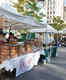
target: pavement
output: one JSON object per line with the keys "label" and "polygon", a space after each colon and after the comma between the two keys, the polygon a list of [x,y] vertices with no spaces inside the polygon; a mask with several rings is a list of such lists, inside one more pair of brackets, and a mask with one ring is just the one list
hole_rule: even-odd
{"label": "pavement", "polygon": [[66,67],[66,47],[64,47],[60,48],[62,47],[58,48],[58,53],[57,51],[58,55],[56,58],[56,62],[55,65],[61,67],[65,69]]}
{"label": "pavement", "polygon": [[25,73],[16,78],[16,80],[66,80],[66,48],[62,47],[64,48],[59,47],[61,48],[58,48],[57,54],[58,54],[55,60],[50,64],[42,64],[35,67],[30,71],[29,72],[25,72]]}
{"label": "pavement", "polygon": [[[5,72],[4,74],[0,75],[0,80],[66,80],[66,46],[65,48],[63,47],[64,48],[59,47],[57,51],[57,55],[56,59],[52,60],[52,63],[46,64],[42,64],[34,67],[31,71],[27,72],[26,72],[23,74],[22,74],[15,79],[15,75],[11,73]],[[6,76],[7,75],[9,76]],[[2,77],[2,78],[1,79],[1,77]]]}

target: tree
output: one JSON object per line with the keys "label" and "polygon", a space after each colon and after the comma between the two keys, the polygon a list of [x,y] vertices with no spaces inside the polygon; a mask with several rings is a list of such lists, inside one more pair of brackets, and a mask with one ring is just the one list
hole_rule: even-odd
{"label": "tree", "polygon": [[36,0],[18,0],[18,2],[16,3],[14,3],[14,7],[18,9],[16,10],[21,13],[23,15],[31,16],[35,18],[39,21],[45,16],[43,13],[39,13],[41,14],[37,13],[41,10],[40,9],[37,5],[37,4]]}
{"label": "tree", "polygon": [[53,24],[51,24],[54,28],[58,30],[62,30],[64,27],[64,21],[60,19],[62,18],[58,16],[57,16],[53,18]]}

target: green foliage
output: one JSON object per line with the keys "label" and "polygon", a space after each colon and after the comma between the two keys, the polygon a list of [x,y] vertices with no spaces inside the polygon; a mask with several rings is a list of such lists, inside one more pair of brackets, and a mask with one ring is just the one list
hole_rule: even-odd
{"label": "green foliage", "polygon": [[40,10],[40,9],[38,6],[37,8],[37,4],[35,0],[18,0],[18,3],[14,3],[14,7],[18,9],[16,10],[21,13],[23,15],[31,16],[35,18],[39,21],[45,16],[43,13],[38,14],[38,13]]}
{"label": "green foliage", "polygon": [[56,17],[54,17],[53,22],[53,24],[51,24],[54,28],[58,30],[62,30],[64,27],[64,21],[60,19],[62,18],[58,16]]}
{"label": "green foliage", "polygon": [[63,24],[64,23],[63,19],[62,21],[60,16],[56,16],[58,17],[54,17],[53,22],[57,24]]}
{"label": "green foliage", "polygon": [[29,32],[28,29],[24,28],[26,29],[21,30],[17,30],[17,32],[21,33],[25,33]]}

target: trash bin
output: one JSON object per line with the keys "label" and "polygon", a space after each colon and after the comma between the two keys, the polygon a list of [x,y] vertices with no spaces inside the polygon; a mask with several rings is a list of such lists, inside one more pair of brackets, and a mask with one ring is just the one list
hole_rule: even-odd
{"label": "trash bin", "polygon": [[56,57],[57,47],[58,46],[53,46],[51,49],[51,57]]}
{"label": "trash bin", "polygon": [[44,51],[45,51],[45,55],[47,58],[50,51],[50,49],[49,48],[45,48]]}
{"label": "trash bin", "polygon": [[49,56],[50,52],[50,48],[45,48],[44,51],[45,51],[45,55],[46,63],[48,63]]}

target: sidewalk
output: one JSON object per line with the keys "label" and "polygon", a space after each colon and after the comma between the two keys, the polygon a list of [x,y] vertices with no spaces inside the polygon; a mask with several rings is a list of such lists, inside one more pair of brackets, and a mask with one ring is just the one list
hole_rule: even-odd
{"label": "sidewalk", "polygon": [[[56,59],[55,63],[51,64],[42,64],[35,67],[30,71],[28,72],[26,72],[18,77],[17,76],[16,80],[66,80],[66,48],[60,48],[62,47],[58,48],[58,52],[57,50],[58,56],[57,55]],[[11,77],[7,76],[6,77],[7,73],[6,72],[4,77],[2,74],[2,76],[0,76],[1,78],[3,76],[3,79],[0,79],[1,80],[15,80],[15,79],[14,77],[13,79],[11,75]]]}
{"label": "sidewalk", "polygon": [[54,65],[55,65],[62,68],[66,69],[66,47],[59,47],[57,53],[58,53],[58,57],[57,55],[55,63]]}
{"label": "sidewalk", "polygon": [[18,80],[66,80],[66,48],[58,48],[58,52],[57,50],[58,55],[54,64],[46,64],[45,66],[45,64],[37,66],[38,67],[34,67],[34,69],[32,71],[28,72],[27,72],[23,74],[17,78],[15,79]]}

